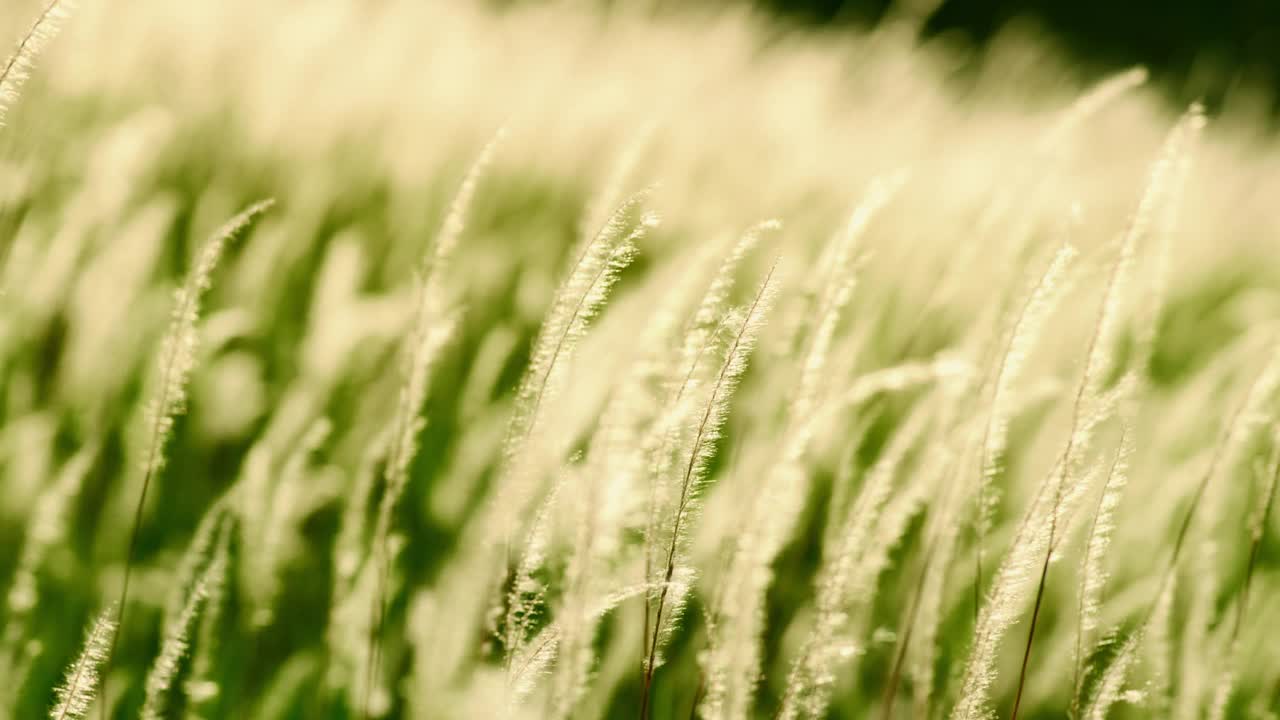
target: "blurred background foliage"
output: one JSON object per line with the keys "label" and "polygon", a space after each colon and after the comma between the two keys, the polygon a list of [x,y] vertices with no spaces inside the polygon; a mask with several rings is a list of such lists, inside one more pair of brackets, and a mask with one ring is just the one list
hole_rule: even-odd
{"label": "blurred background foliage", "polygon": [[[976,332],[995,287],[1022,286],[1026,246],[1055,242],[1067,232],[1092,253],[1125,225],[1154,152],[1181,107],[1141,91],[1109,108],[1046,155],[1029,153],[1092,77],[1130,61],[1148,62],[1173,99],[1218,92],[1271,71],[1274,5],[1208,19],[1209,4],[1148,4],[950,2],[897,9],[858,3],[789,4],[778,12],[822,24],[866,24],[901,11],[920,23],[840,32],[781,31],[772,21],[686,14],[525,3],[497,15],[470,3],[84,0],[0,132],[0,258],[5,290],[0,318],[0,578],[12,576],[34,506],[51,477],[83,472],[65,539],[41,568],[41,603],[25,631],[40,647],[12,717],[40,717],[90,618],[119,587],[147,381],[175,287],[211,229],[252,201],[275,196],[279,205],[228,256],[210,293],[188,411],[176,428],[142,528],[136,598],[112,668],[115,717],[134,717],[175,567],[205,510],[243,476],[292,477],[272,508],[281,526],[279,617],[255,621],[253,577],[236,580],[216,636],[220,692],[197,711],[208,717],[317,718],[355,715],[342,690],[327,682],[334,542],[349,487],[392,408],[400,380],[394,360],[413,286],[409,269],[429,244],[466,166],[499,125],[510,123],[511,135],[479,191],[455,272],[467,316],[433,378],[422,445],[395,525],[411,546],[397,565],[398,588],[435,588],[496,472],[513,391],[586,209],[628,148],[643,147],[627,188],[663,180],[654,200],[668,221],[641,249],[584,356],[568,427],[585,433],[648,310],[696,245],[776,215],[788,226],[771,247],[804,269],[871,179],[908,166],[919,170],[868,240],[873,260],[848,327],[850,374],[932,356]],[[1159,491],[1174,475],[1184,486],[1213,439],[1252,329],[1275,317],[1280,279],[1274,248],[1280,155],[1251,107],[1270,102],[1265,86],[1234,99],[1207,135],[1180,224],[1170,292],[1149,373],[1157,387],[1142,422],[1152,464],[1135,489],[1158,497],[1158,521],[1119,531],[1136,548],[1162,532],[1183,496]],[[813,467],[813,490],[770,592],[764,713],[776,706],[798,626],[804,627],[845,438],[837,432]],[[804,308],[785,304],[758,369],[752,368],[715,469],[726,477],[735,452],[767,438],[785,403],[787,330]],[[405,590],[392,604],[388,671],[401,690],[414,656],[432,650],[428,599]],[[675,637],[655,698],[656,717],[683,716],[694,691],[701,627],[694,619]],[[856,676],[843,678],[833,717],[859,717],[880,697],[892,636],[880,634]],[[469,702],[491,689],[481,667],[473,684],[444,687],[439,698],[397,694],[390,713],[477,718]],[[863,474],[905,412],[888,399],[866,409],[852,465]],[[601,715],[627,716],[640,693],[634,667],[610,658],[595,705]],[[1035,367],[1052,379],[1073,367],[1087,321],[1062,317]],[[713,578],[735,499],[751,488],[730,482],[699,548],[699,562]],[[905,548],[872,611],[872,628],[892,628],[909,592]],[[970,609],[959,599],[943,618],[940,664],[953,668],[967,648]],[[1263,549],[1259,618],[1275,619],[1280,548],[1272,535]],[[1239,713],[1249,701],[1270,702],[1274,666],[1261,661],[1243,681]],[[1116,574],[1132,594],[1144,592],[1145,552],[1123,555]],[[1037,407],[1014,428],[1016,446],[1044,455],[1034,430],[1051,409]],[[1044,683],[1031,689],[1032,717],[1054,717],[1062,688]],[[39,4],[6,3],[0,26],[16,38]],[[323,418],[332,433],[318,449],[301,440]],[[625,617],[606,625],[608,638],[635,635]],[[262,548],[246,540],[232,549],[247,564]],[[1044,40],[1046,30],[1078,53],[1064,58]],[[1257,657],[1276,660],[1259,633]],[[1041,29],[1007,25],[1027,14]],[[1081,284],[1097,291],[1096,267]],[[787,288],[800,295],[803,272]]]}
{"label": "blurred background foliage", "polygon": [[1272,113],[1280,109],[1280,5],[1266,0],[1136,0],[1125,2],[1106,0],[890,0],[755,0],[759,5],[791,21],[819,27],[870,26],[887,21],[906,20],[918,25],[922,39],[939,38],[966,52],[980,54],[1007,26],[1021,24],[1035,26],[1075,60],[1083,77],[1094,77],[1138,64],[1150,68],[1158,85],[1179,105],[1201,98],[1210,108],[1218,109],[1234,93],[1263,91],[1270,99]]}

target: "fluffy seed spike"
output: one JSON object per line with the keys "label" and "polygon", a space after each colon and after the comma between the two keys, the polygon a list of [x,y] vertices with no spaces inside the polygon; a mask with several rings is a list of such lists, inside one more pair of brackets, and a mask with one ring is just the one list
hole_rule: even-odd
{"label": "fluffy seed spike", "polygon": [[815,331],[806,354],[795,399],[790,411],[798,422],[812,411],[822,384],[832,341],[845,310],[852,298],[857,279],[854,264],[859,242],[874,218],[887,206],[906,183],[907,176],[904,171],[888,178],[874,181],[863,199],[852,213],[844,228],[834,241],[830,276],[822,294]]}
{"label": "fluffy seed spike", "polygon": [[746,257],[758,244],[764,233],[778,230],[782,224],[776,220],[767,220],[754,226],[742,235],[722,262],[693,316],[685,336],[679,367],[683,369],[680,383],[673,395],[673,404],[678,404],[696,371],[703,353],[710,347],[712,338],[723,322],[737,271]]}
{"label": "fluffy seed spike", "polygon": [[97,694],[102,671],[109,659],[117,626],[112,619],[112,612],[108,610],[100,614],[88,631],[81,654],[68,668],[64,682],[56,691],[57,702],[50,713],[51,720],[66,720],[85,717]]}
{"label": "fluffy seed spike", "polygon": [[1085,671],[1085,644],[1093,630],[1097,628],[1103,587],[1107,578],[1103,563],[1114,526],[1114,515],[1127,482],[1129,463],[1134,450],[1131,429],[1126,425],[1122,430],[1119,447],[1100,491],[1091,526],[1085,542],[1085,553],[1081,563],[1075,651],[1075,678],[1072,704],[1073,716],[1077,714]]}
{"label": "fluffy seed spike", "polygon": [[115,628],[123,627],[132,568],[150,484],[162,468],[164,460],[164,449],[176,417],[184,409],[187,383],[195,362],[197,337],[196,325],[199,318],[201,299],[212,282],[212,276],[227,244],[241,235],[264,213],[274,205],[274,199],[267,199],[250,206],[229,220],[214,233],[202,249],[183,286],[178,292],[169,328],[161,344],[159,379],[150,411],[149,431],[140,489],[134,510],[120,594],[116,604]]}
{"label": "fluffy seed spike", "polygon": [[[1125,232],[1119,237],[1117,253],[1110,269],[1086,354],[1085,367],[1076,390],[1071,423],[1063,452],[1024,517],[1024,527],[1034,529],[1032,540],[1040,547],[1036,554],[1043,554],[1035,598],[1012,715],[1016,719],[1028,671],[1030,655],[1051,560],[1063,535],[1087,473],[1082,473],[1095,429],[1114,411],[1135,383],[1122,383],[1111,393],[1103,385],[1113,362],[1114,341],[1140,241],[1145,238],[1155,210],[1165,199],[1172,163],[1186,151],[1190,130],[1202,124],[1194,108],[1170,133],[1150,171],[1142,198]],[[1033,542],[1014,547],[997,577],[997,585],[975,632],[975,647],[966,666],[960,701],[952,714],[953,720],[976,720],[987,714],[986,697],[995,676],[994,664],[1000,640],[1017,616],[1005,614],[1026,600],[1026,558],[1019,557]]]}
{"label": "fluffy seed spike", "polygon": [[559,636],[533,635],[532,631],[544,609],[545,587],[536,576],[547,561],[551,530],[551,516],[560,501],[561,492],[566,483],[566,476],[562,475],[541,504],[528,534],[521,559],[516,571],[507,600],[507,610],[503,640],[506,656],[508,707],[512,709],[533,687],[532,676],[550,662],[559,643]]}
{"label": "fluffy seed spike", "polygon": [[559,289],[533,349],[529,368],[517,396],[517,408],[507,443],[507,459],[513,459],[536,429],[540,411],[548,396],[556,391],[555,371],[560,368],[562,359],[570,354],[584,335],[592,318],[599,312],[620,272],[634,259],[637,241],[660,223],[659,216],[650,212],[642,213],[638,223],[628,232],[629,219],[652,194],[652,189],[644,189],[621,204],[594,238],[583,247],[571,271]]}
{"label": "fluffy seed spike", "polygon": [[152,476],[164,467],[164,444],[172,430],[175,418],[185,410],[187,382],[195,363],[197,344],[197,328],[203,295],[211,287],[213,275],[227,245],[251,226],[254,221],[274,205],[274,200],[269,199],[250,206],[219,228],[203,246],[182,287],[177,291],[169,327],[162,341],[160,354],[159,381],[154,401],[149,409],[151,431],[143,472]]}
{"label": "fluffy seed spike", "polygon": [[196,651],[191,660],[191,671],[183,687],[188,718],[195,720],[217,716],[217,702],[219,691],[217,659],[223,643],[220,632],[227,593],[227,579],[234,572],[232,568],[231,543],[234,536],[232,521],[228,521],[228,530],[214,552],[210,567],[219,564],[218,572],[209,572],[213,581],[206,586],[207,592],[196,633]]}
{"label": "fluffy seed spike", "polygon": [[[676,447],[681,442],[683,426],[692,421],[698,407],[688,400],[702,384],[703,359],[712,352],[731,319],[729,299],[739,267],[745,258],[757,245],[763,233],[776,230],[782,225],[774,219],[756,224],[743,234],[724,258],[687,325],[676,366],[670,373],[665,412],[658,417],[649,441],[656,464],[650,471],[651,485],[648,500],[644,567],[645,583],[657,583],[654,573],[658,556],[666,547],[662,525],[667,520],[668,502],[673,493],[672,482],[675,478]],[[651,606],[646,602],[642,646],[647,648],[650,634]]]}
{"label": "fluffy seed spike", "polygon": [[[617,209],[597,235],[581,249],[573,267],[557,292],[533,347],[529,366],[517,392],[515,407],[504,445],[504,477],[499,492],[497,519],[508,558],[516,522],[522,518],[538,493],[539,472],[545,451],[534,439],[540,427],[540,413],[547,401],[559,392],[563,384],[562,367],[588,332],[591,320],[601,311],[622,270],[631,263],[637,252],[637,242],[661,222],[655,213],[639,211],[653,189],[645,189],[632,196]],[[631,219],[638,212],[640,217],[633,223]]]}
{"label": "fluffy seed spike", "polygon": [[445,272],[465,229],[466,223],[479,182],[492,163],[495,156],[507,136],[507,129],[503,127],[498,129],[482,149],[470,167],[450,205],[437,238],[433,252],[426,256],[422,272],[427,276],[440,274]]}
{"label": "fluffy seed spike", "polygon": [[[222,552],[216,552],[208,565],[192,586],[184,605],[175,618],[164,627],[160,652],[148,674],[145,685],[146,693],[140,717],[144,720],[161,720],[165,717],[169,697],[178,674],[182,660],[189,650],[191,637],[203,610],[218,585],[225,581],[226,569],[226,555]],[[225,543],[229,537],[224,524],[219,545]]]}
{"label": "fluffy seed spike", "polygon": [[225,497],[218,500],[205,514],[197,528],[179,565],[166,609],[162,627],[167,628],[175,626],[184,609],[188,604],[194,588],[199,582],[220,545],[220,540],[225,534],[225,528],[229,521],[229,509]]}
{"label": "fluffy seed spike", "polygon": [[57,34],[63,21],[68,17],[74,4],[71,0],[53,0],[44,7],[41,13],[0,70],[0,126],[2,126],[9,108],[17,101],[23,86],[30,77],[36,58]]}
{"label": "fluffy seed spike", "polygon": [[692,575],[685,559],[689,520],[698,505],[699,491],[727,413],[729,399],[746,367],[748,358],[776,293],[776,279],[777,261],[775,261],[748,307],[733,325],[736,329],[706,400],[700,418],[694,426],[694,436],[678,482],[679,492],[672,514],[670,538],[666,542],[664,568],[654,608],[652,629],[647,640],[642,699],[642,715],[647,713],[653,676],[660,658],[660,649],[679,616]]}
{"label": "fluffy seed spike", "polygon": [[857,497],[847,509],[835,539],[837,546],[825,554],[820,570],[816,600],[817,616],[798,659],[792,666],[779,717],[788,720],[799,717],[816,718],[825,715],[830,699],[830,690],[840,664],[860,651],[849,642],[848,625],[852,607],[870,604],[875,580],[890,547],[897,541],[898,533],[886,526],[904,524],[883,522],[885,508],[893,495],[895,478],[908,453],[919,440],[931,416],[917,409],[907,419],[870,470]]}
{"label": "fluffy seed spike", "polygon": [[1072,245],[1063,243],[1027,298],[1012,327],[1004,352],[999,361],[991,391],[991,401],[979,455],[981,465],[977,492],[975,528],[977,568],[976,584],[981,588],[985,538],[989,531],[996,502],[994,480],[1000,471],[1005,451],[1010,415],[1008,396],[1058,300],[1062,297],[1066,274],[1078,253]]}
{"label": "fluffy seed spike", "polygon": [[749,512],[749,521],[756,529],[738,538],[726,579],[734,587],[720,596],[726,601],[718,613],[741,641],[719,649],[719,660],[713,657],[708,672],[708,690],[703,709],[709,717],[744,717],[753,698],[761,663],[765,596],[772,574],[771,568],[802,508],[808,487],[802,461],[814,426],[811,421],[819,407],[822,388],[829,374],[828,361],[835,333],[852,298],[858,275],[855,265],[860,240],[872,221],[907,181],[905,171],[887,179],[874,181],[824,255],[830,258],[826,279],[818,298],[816,320],[801,363],[799,382],[791,401],[778,455],[764,474],[763,485]]}
{"label": "fluffy seed spike", "polygon": [[1144,633],[1139,629],[1129,635],[1113,660],[1099,679],[1098,688],[1084,714],[1085,720],[1106,720],[1110,709],[1122,696],[1128,673],[1136,659],[1136,652]]}
{"label": "fluffy seed spike", "polygon": [[1045,153],[1058,146],[1088,119],[1123,95],[1147,82],[1149,74],[1145,67],[1138,66],[1103,79],[1072,104],[1053,127],[1043,137],[1040,144],[1040,150]]}

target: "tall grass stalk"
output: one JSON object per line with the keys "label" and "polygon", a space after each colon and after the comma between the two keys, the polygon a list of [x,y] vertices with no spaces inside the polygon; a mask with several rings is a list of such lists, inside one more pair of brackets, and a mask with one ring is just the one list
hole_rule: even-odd
{"label": "tall grass stalk", "polygon": [[744,718],[753,701],[759,673],[764,617],[765,592],[772,579],[771,565],[791,532],[809,490],[803,461],[814,427],[810,421],[819,404],[820,394],[826,379],[833,338],[852,298],[857,279],[855,267],[858,245],[871,223],[907,181],[905,172],[885,180],[874,181],[842,230],[832,241],[828,274],[819,295],[813,331],[799,368],[797,385],[792,394],[775,459],[762,473],[762,486],[747,513],[749,530],[738,535],[723,582],[728,586],[719,594],[724,604],[716,610],[722,627],[733,627],[732,640],[713,638],[705,672],[708,679],[702,714],[711,718]]}
{"label": "tall grass stalk", "polygon": [[[601,614],[594,609],[611,591],[609,586],[622,582],[616,572],[627,560],[627,532],[639,529],[648,537],[655,535],[659,496],[665,489],[652,472],[655,456],[672,436],[665,430],[678,414],[662,404],[676,375],[684,375],[674,394],[674,408],[681,408],[683,393],[698,380],[694,372],[707,348],[714,314],[705,307],[726,301],[734,270],[764,233],[777,229],[778,223],[768,220],[749,229],[733,246],[728,256],[722,260],[701,305],[687,323],[684,346],[675,346],[693,291],[697,289],[722,243],[709,243],[683,268],[637,339],[636,355],[602,414],[580,477],[580,491],[573,500],[571,525],[574,538],[564,572],[564,594],[554,614],[560,632],[560,658],[555,671],[549,714],[553,717],[569,717],[587,690],[593,656],[593,641]],[[655,544],[644,542],[644,587],[651,579]],[[649,603],[644,602],[643,648],[648,641]],[[706,335],[698,345],[697,335]]]}
{"label": "tall grass stalk", "polygon": [[1065,276],[1078,253],[1072,245],[1063,243],[1024,302],[1011,328],[1005,348],[997,364],[979,454],[980,467],[975,516],[975,595],[980,597],[983,580],[983,567],[987,536],[997,501],[994,482],[1002,468],[1007,442],[1009,418],[1008,397],[1057,302],[1064,295]]}
{"label": "tall grass stalk", "polygon": [[[673,365],[663,369],[668,376],[662,389],[665,403],[644,442],[649,459],[649,487],[644,538],[644,584],[652,585],[655,593],[660,593],[663,583],[659,557],[668,544],[668,526],[674,519],[672,508],[676,500],[677,450],[684,439],[685,430],[697,414],[696,395],[707,379],[703,359],[714,353],[732,317],[729,304],[737,273],[742,263],[759,242],[764,232],[778,230],[777,221],[767,221],[751,228],[740,236],[722,260],[685,327]],[[645,599],[642,632],[642,668],[647,663],[653,619],[653,607],[657,599],[655,595]]]}
{"label": "tall grass stalk", "polygon": [[[865,652],[858,639],[857,628],[850,628],[851,620],[872,602],[875,590],[874,579],[883,565],[883,558],[905,528],[905,522],[892,522],[885,509],[897,489],[900,498],[921,497],[922,493],[909,487],[895,488],[894,482],[913,447],[925,437],[931,415],[922,408],[916,408],[902,425],[868,473],[856,498],[848,507],[833,538],[837,544],[824,558],[821,566],[816,599],[816,617],[789,675],[778,716],[783,720],[824,717],[829,703],[830,690],[841,664]],[[928,472],[919,472],[913,485],[928,490]]]}
{"label": "tall grass stalk", "polygon": [[417,270],[413,314],[404,354],[403,380],[394,417],[389,456],[385,465],[384,484],[370,544],[370,561],[377,566],[374,605],[371,609],[367,675],[364,685],[365,697],[359,702],[363,717],[370,717],[370,696],[378,679],[382,640],[385,628],[391,566],[390,537],[393,514],[409,481],[410,465],[417,452],[418,438],[427,422],[423,414],[426,398],[429,372],[439,359],[454,333],[459,320],[457,311],[449,309],[442,284],[448,276],[452,257],[464,231],[467,217],[480,179],[506,134],[501,128],[481,151],[469,170],[448,210],[434,247]]}
{"label": "tall grass stalk", "polygon": [[[562,389],[564,364],[586,334],[592,319],[600,312],[620,272],[631,263],[637,252],[636,243],[660,223],[657,213],[639,211],[653,191],[647,189],[634,194],[619,206],[593,238],[583,244],[568,274],[558,290],[533,346],[529,365],[517,392],[515,408],[504,445],[505,486],[499,488],[505,553],[510,567],[512,527],[536,493],[537,474],[546,461],[546,448],[541,446],[537,437],[544,405]],[[639,221],[632,225],[631,218],[638,211]]]}
{"label": "tall grass stalk", "polygon": [[1037,557],[1044,553],[1039,565],[1039,577],[1013,714],[1017,714],[1050,562],[1064,528],[1058,526],[1070,516],[1069,511],[1084,485],[1081,473],[1094,430],[1113,410],[1116,398],[1099,387],[1099,377],[1110,358],[1108,343],[1114,330],[1123,286],[1133,260],[1133,235],[1127,233],[1112,264],[1086,352],[1086,364],[1077,387],[1065,446],[1027,509],[1009,552],[997,573],[991,592],[979,615],[973,647],[964,672],[963,690],[952,716],[956,720],[975,720],[985,715],[986,694],[995,676],[994,663],[1001,637],[1016,620],[1017,609],[1026,598],[1026,587]]}
{"label": "tall grass stalk", "polygon": [[[672,516],[672,528],[666,548],[662,583],[655,602],[652,631],[647,641],[646,661],[644,667],[640,716],[648,718],[654,674],[659,658],[659,647],[682,608],[690,571],[683,563],[684,546],[687,542],[687,526],[692,512],[696,507],[701,484],[705,477],[707,465],[713,455],[727,413],[729,399],[747,365],[747,359],[753,347],[776,292],[775,277],[778,265],[775,260],[751,302],[729,325],[733,333],[719,370],[707,396],[701,416],[695,425],[692,443],[678,483],[679,491]],[[673,582],[679,585],[673,594]],[[669,596],[673,602],[668,606]]]}
{"label": "tall grass stalk", "polygon": [[[628,218],[650,194],[647,190],[633,196],[620,206],[595,238],[583,247],[568,277],[559,290],[534,346],[530,364],[517,395],[515,414],[509,427],[506,445],[506,486],[499,488],[500,513],[504,520],[506,567],[510,567],[511,534],[529,498],[536,495],[537,474],[544,458],[528,455],[544,453],[545,448],[529,448],[528,443],[534,442],[542,406],[549,397],[559,391],[561,364],[569,358],[587,331],[591,320],[602,308],[618,275],[634,259],[637,241],[658,224],[657,214],[643,213],[635,226],[628,231]],[[526,594],[521,577],[530,578],[541,561],[541,553],[526,548],[516,570],[515,579],[507,599],[504,646],[509,670],[525,639],[525,634],[541,600],[541,594]]]}
{"label": "tall grass stalk", "polygon": [[[1151,171],[1145,191],[1128,229],[1122,237],[1117,257],[1108,278],[1094,333],[1089,342],[1085,369],[1077,393],[1066,447],[1058,465],[1060,474],[1053,480],[1055,497],[1048,525],[1048,540],[1028,632],[1011,719],[1016,720],[1020,705],[1050,564],[1059,537],[1058,518],[1064,495],[1064,486],[1079,466],[1091,440],[1087,425],[1082,423],[1085,408],[1094,413],[1100,411],[1099,402],[1102,398],[1101,375],[1112,361],[1110,348],[1139,244],[1146,236],[1159,204],[1168,201],[1169,184],[1176,180],[1177,168],[1196,133],[1203,124],[1203,112],[1196,104],[1173,129]],[[1118,387],[1137,384],[1130,374]],[[1111,412],[1102,410],[1103,417],[1094,417],[1090,424],[1100,421]]]}
{"label": "tall grass stalk", "polygon": [[227,244],[249,229],[255,220],[274,205],[274,199],[256,203],[242,211],[214,232],[201,250],[182,287],[177,291],[169,327],[161,343],[158,380],[148,412],[148,428],[140,488],[133,514],[120,593],[116,602],[110,651],[105,656],[113,654],[119,634],[123,632],[130,581],[137,550],[150,484],[163,468],[165,458],[164,448],[171,434],[176,417],[185,410],[188,379],[195,364],[198,338],[197,328],[203,295],[212,284],[212,276]]}

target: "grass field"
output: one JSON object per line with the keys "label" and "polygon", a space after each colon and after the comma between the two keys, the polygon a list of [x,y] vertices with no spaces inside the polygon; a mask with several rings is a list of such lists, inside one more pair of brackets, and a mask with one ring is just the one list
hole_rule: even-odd
{"label": "grass field", "polygon": [[1164,106],[1137,69],[1089,85],[1037,35],[1014,29],[980,62],[942,38],[922,45],[897,21],[868,34],[784,32],[765,18],[700,10],[649,13],[591,3],[527,4],[500,12],[482,3],[84,0],[28,30],[43,8],[25,0],[0,9],[0,27],[21,49],[0,82],[0,548],[0,717],[223,718],[1276,718],[1280,704],[1280,511],[1271,511],[1280,470],[1280,154],[1242,91],[1213,112]]}

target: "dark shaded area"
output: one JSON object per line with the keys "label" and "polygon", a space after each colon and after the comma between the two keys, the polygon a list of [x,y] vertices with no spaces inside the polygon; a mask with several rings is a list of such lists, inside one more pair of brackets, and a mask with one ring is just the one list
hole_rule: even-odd
{"label": "dark shaded area", "polygon": [[[1274,94],[1280,87],[1280,3],[1273,0],[999,0],[943,0],[935,5],[888,0],[755,0],[768,9],[809,25],[874,24],[890,13],[905,12],[924,6],[930,9],[921,30],[926,37],[948,32],[963,34],[980,49],[1009,21],[1019,17],[1033,20],[1054,36],[1093,72],[1100,73],[1141,63],[1147,66],[1160,86],[1178,101],[1203,98],[1212,108],[1237,84],[1245,80]],[[1272,100],[1272,112],[1280,111],[1280,105]]]}

